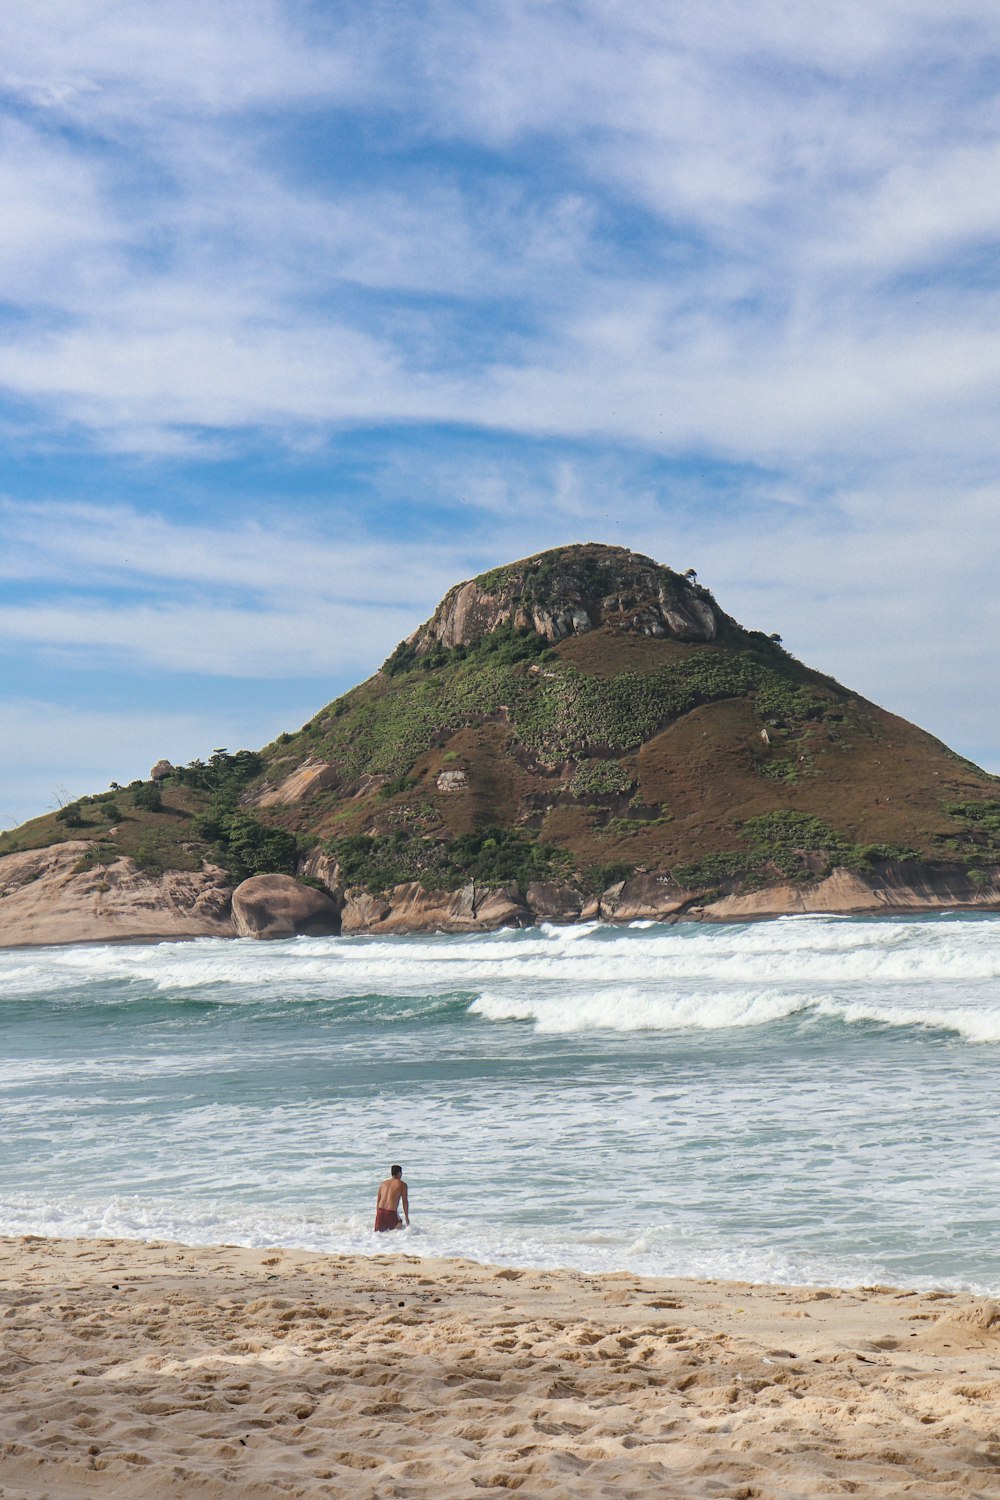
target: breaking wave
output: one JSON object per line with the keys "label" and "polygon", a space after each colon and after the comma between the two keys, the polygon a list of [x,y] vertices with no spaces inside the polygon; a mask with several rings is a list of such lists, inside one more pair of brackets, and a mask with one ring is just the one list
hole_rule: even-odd
{"label": "breaking wave", "polygon": [[175,1006],[330,1007],[373,1025],[451,1019],[456,1007],[483,1021],[530,1021],[539,1032],[717,1029],[762,1026],[796,1017],[946,1030],[973,1042],[1000,1042],[1000,919],[950,915],[906,920],[791,917],[767,923],[718,927],[637,923],[625,929],[591,924],[461,936],[305,938],[273,943],[213,940],[118,947],[101,945],[10,952],[0,959],[0,999],[129,1006],[156,1000]]}
{"label": "breaking wave", "polygon": [[81,946],[0,953],[0,1128],[5,1150],[0,1227],[9,1233],[112,1234],[388,1253],[371,1232],[372,1185],[394,1158],[406,1162],[416,1225],[390,1251],[532,1264],[775,1280],[948,1282],[1000,1291],[1000,1176],[993,1151],[1000,1084],[993,1047],[1000,1039],[1000,919],[963,915],[907,919],[793,918],[748,926],[586,925],[482,934]]}

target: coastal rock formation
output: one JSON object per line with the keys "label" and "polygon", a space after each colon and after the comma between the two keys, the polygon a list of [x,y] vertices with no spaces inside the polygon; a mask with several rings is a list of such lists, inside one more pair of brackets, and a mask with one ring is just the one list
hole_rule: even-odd
{"label": "coastal rock formation", "polygon": [[526,893],[526,902],[537,921],[561,924],[574,922],[579,919],[586,903],[583,894],[568,882],[551,880],[553,881],[536,881],[529,884]]}
{"label": "coastal rock formation", "polygon": [[505,625],[532,629],[553,643],[606,625],[617,632],[706,643],[716,639],[720,616],[711,598],[688,575],[678,575],[645,556],[616,547],[581,544],[514,563],[455,586],[447,593],[432,618],[408,639],[419,656],[439,645],[446,647],[469,646]]}
{"label": "coastal rock formation", "polygon": [[199,871],[143,872],[126,856],[101,864],[88,864],[91,844],[74,840],[40,849],[11,854],[0,859],[0,947],[97,941],[112,942],[213,936],[231,937],[233,932],[230,914],[231,885],[225,871],[210,865]]}
{"label": "coastal rock formation", "polygon": [[299,867],[299,875],[320,883],[324,890],[342,904],[343,897],[340,868],[336,859],[321,848],[315,848],[303,859]]}
{"label": "coastal rock formation", "polygon": [[899,863],[867,875],[841,868],[814,882],[786,882],[721,896],[684,889],[665,875],[641,874],[589,897],[567,881],[531,881],[523,897],[514,885],[481,886],[472,881],[455,891],[427,889],[417,881],[401,883],[380,894],[340,886],[337,862],[316,851],[303,869],[329,887],[322,892],[286,875],[253,876],[233,890],[221,868],[146,874],[124,857],[107,864],[87,865],[91,845],[81,840],[0,858],[0,947],[93,941],[105,942],[241,936],[272,940],[300,935],[440,932],[465,933],[549,923],[704,920],[713,922],[754,920],[807,913],[886,914],[942,910],[995,910],[1000,904],[1000,867],[973,879],[948,868]]}
{"label": "coastal rock formation", "polygon": [[237,886],[232,896],[232,924],[237,936],[259,939],[279,939],[300,935],[325,936],[339,933],[341,925],[338,904],[327,894],[302,884],[291,876],[279,874],[252,876]]}
{"label": "coastal rock formation", "polygon": [[816,883],[777,884],[752,892],[730,894],[702,905],[697,914],[714,921],[737,921],[806,913],[869,914],[903,914],[922,911],[996,909],[1000,902],[1000,868],[984,872],[980,881],[973,882],[965,872],[902,862],[885,868],[877,874],[863,875],[840,867]]}
{"label": "coastal rock formation", "polygon": [[363,891],[349,889],[345,892],[342,919],[344,933],[437,931],[455,933],[494,930],[503,927],[532,926],[536,914],[513,886],[482,889],[471,882],[457,891],[425,889],[419,882],[407,882],[394,887],[383,895],[375,896]]}
{"label": "coastal rock formation", "polygon": [[697,902],[696,893],[679,886],[669,876],[646,873],[619,883],[603,893],[599,900],[599,915],[601,919],[622,922],[641,920],[663,920],[676,915]]}
{"label": "coastal rock formation", "polygon": [[566,881],[531,882],[522,898],[515,886],[482,888],[471,882],[456,891],[426,889],[418,882],[402,883],[378,895],[357,889],[334,890],[335,899],[342,903],[342,931],[346,934],[435,931],[459,933],[550,923],[704,920],[739,921],[808,913],[896,914],[914,911],[995,909],[1000,903],[1000,868],[978,883],[945,869],[898,865],[867,877],[842,868],[813,883],[780,883],[751,892],[720,897],[682,887],[666,875],[648,873],[618,882],[590,898]]}

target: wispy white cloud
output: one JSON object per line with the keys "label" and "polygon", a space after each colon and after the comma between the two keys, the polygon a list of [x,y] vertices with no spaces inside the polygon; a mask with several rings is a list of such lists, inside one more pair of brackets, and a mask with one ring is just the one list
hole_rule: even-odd
{"label": "wispy white cloud", "polygon": [[[586,536],[629,544],[700,572],[734,614],[784,634],[795,651],[949,737],[1000,748],[1000,722],[978,685],[989,679],[999,533],[1000,280],[994,267],[1000,223],[1000,12],[984,0],[848,0],[827,9],[779,0],[619,4],[619,0],[446,0],[317,8],[299,0],[220,0],[216,5],[11,0],[0,45],[0,275],[5,295],[0,330],[0,420],[19,456],[38,444],[95,446],[156,464],[190,454],[235,464],[246,438],[303,454],[356,427],[381,434],[369,514],[333,484],[302,506],[211,506],[198,525],[172,515],[168,483],[149,507],[126,507],[110,488],[100,503],[28,505],[16,495],[0,512],[0,570],[13,592],[0,611],[6,660],[130,663],[160,673],[297,676],[363,675],[454,581],[498,560]],[[413,454],[398,434],[423,427],[485,435]],[[742,471],[740,491],[721,494],[694,476],[717,459]]]}
{"label": "wispy white cloud", "polygon": [[95,119],[131,127],[137,118],[152,122],[172,112],[211,115],[238,113],[251,107],[282,106],[321,98],[348,101],[368,93],[370,85],[361,34],[340,26],[341,39],[326,25],[323,36],[306,24],[307,9],[266,0],[219,0],[209,8],[190,0],[174,0],[169,9],[148,0],[126,6],[108,5],[95,7],[86,0],[54,0],[43,9],[27,0],[10,0],[6,7],[2,59],[6,86],[38,107],[87,122]]}
{"label": "wispy white cloud", "polygon": [[92,666],[125,661],[166,671],[253,678],[314,677],[321,683],[347,670],[370,670],[418,623],[428,598],[434,602],[470,561],[469,543],[432,541],[397,550],[364,535],[337,537],[291,522],[244,521],[225,526],[183,523],[121,507],[57,503],[26,505],[0,502],[1,576],[32,591],[25,601],[0,604],[0,650],[37,650],[86,659]]}
{"label": "wispy white cloud", "polygon": [[[932,5],[849,6],[850,23],[770,0],[720,7],[520,3],[504,8],[435,3],[410,11],[344,9],[336,31],[293,4],[220,5],[209,12],[142,5],[100,12],[66,1],[58,17],[16,4],[6,46],[8,87],[27,104],[0,155],[12,204],[6,254],[26,315],[0,341],[0,384],[56,421],[80,424],[114,447],[171,452],[208,428],[292,430],[387,422],[454,422],[524,433],[605,434],[668,452],[698,442],[737,457],[946,446],[957,402],[986,408],[996,399],[996,299],[956,285],[941,264],[995,236],[1000,109],[974,62],[999,38],[997,18],[986,4]],[[335,122],[362,108],[398,123],[377,171],[357,177]],[[476,307],[473,338],[468,318],[383,301],[386,294],[409,300],[429,293]],[[298,157],[281,132],[320,110],[312,159]],[[939,279],[919,295],[891,282],[915,270]],[[493,152],[493,162],[457,164],[450,144]],[[622,216],[647,214],[637,240]]]}
{"label": "wispy white cloud", "polygon": [[0,576],[79,582],[83,567],[86,580],[126,588],[144,587],[158,580],[252,591],[267,599],[322,593],[349,600],[394,599],[406,606],[421,596],[418,579],[443,579],[457,565],[464,545],[461,538],[409,543],[405,555],[357,531],[346,517],[311,525],[300,517],[237,518],[224,524],[186,522],[120,505],[67,502],[17,502],[0,500],[0,535],[5,547],[0,559]]}

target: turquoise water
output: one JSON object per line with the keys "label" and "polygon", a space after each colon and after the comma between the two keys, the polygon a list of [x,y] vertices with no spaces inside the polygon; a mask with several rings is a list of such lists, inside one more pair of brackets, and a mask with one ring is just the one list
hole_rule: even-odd
{"label": "turquoise water", "polygon": [[[498,1262],[779,1281],[967,1286],[1000,1293],[1000,1171],[995,1140],[1000,1094],[1000,918],[945,916],[915,920],[789,919],[761,925],[546,929],[468,937],[314,939],[8,951],[0,954],[0,1231],[150,1237],[353,1251],[461,1255]],[[392,1160],[402,1162],[412,1192],[413,1230],[381,1240],[371,1234],[374,1187]]]}

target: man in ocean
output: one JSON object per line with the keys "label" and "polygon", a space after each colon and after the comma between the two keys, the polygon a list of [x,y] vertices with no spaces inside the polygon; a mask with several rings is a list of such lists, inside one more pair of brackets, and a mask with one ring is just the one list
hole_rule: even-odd
{"label": "man in ocean", "polygon": [[[402,1180],[402,1170],[400,1165],[391,1165],[391,1175],[381,1183],[378,1190],[374,1231],[381,1232],[398,1229],[409,1225],[407,1184]],[[404,1217],[402,1222],[398,1214],[401,1203]]]}

